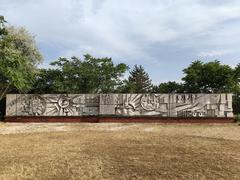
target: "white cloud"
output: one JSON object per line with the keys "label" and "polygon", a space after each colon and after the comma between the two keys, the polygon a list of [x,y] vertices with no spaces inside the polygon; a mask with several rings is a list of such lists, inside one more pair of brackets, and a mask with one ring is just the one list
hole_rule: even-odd
{"label": "white cloud", "polygon": [[231,52],[230,50],[214,50],[210,51],[204,51],[199,53],[198,56],[201,57],[208,57],[221,56],[227,54]]}
{"label": "white cloud", "polygon": [[[0,14],[5,15],[7,20],[14,25],[24,26],[36,35],[39,43],[51,46],[61,47],[58,55],[67,56],[75,55],[80,56],[85,53],[90,53],[96,56],[110,56],[116,59],[129,61],[130,64],[139,63],[149,66],[148,70],[153,71],[154,76],[158,71],[158,68],[170,63],[172,69],[170,77],[177,77],[181,71],[180,67],[188,65],[192,58],[200,56],[208,57],[217,56],[224,58],[226,56],[237,57],[236,53],[239,49],[240,41],[240,24],[237,24],[240,17],[240,1],[236,0],[220,0],[216,1],[198,0],[126,0],[117,1],[111,0],[43,0],[39,1],[29,0],[0,0]],[[162,70],[160,73],[164,74],[167,70]]]}

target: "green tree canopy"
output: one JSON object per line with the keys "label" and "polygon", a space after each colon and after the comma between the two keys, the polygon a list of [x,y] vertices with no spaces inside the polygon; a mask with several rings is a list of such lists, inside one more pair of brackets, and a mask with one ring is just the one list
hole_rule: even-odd
{"label": "green tree canopy", "polygon": [[95,58],[88,54],[85,54],[83,61],[77,57],[73,57],[69,59],[65,58],[60,58],[50,64],[56,68],[54,69],[42,70],[38,77],[34,87],[37,88],[34,90],[50,90],[51,92],[66,93],[106,93],[115,92],[116,88],[122,83],[121,78],[128,68],[126,64],[122,63],[114,65],[111,58]]}
{"label": "green tree canopy", "polygon": [[152,87],[152,83],[150,78],[149,77],[148,73],[146,73],[142,65],[135,65],[132,71],[130,71],[130,76],[129,76],[127,81],[125,81],[125,92],[136,93],[142,93],[151,92]]}
{"label": "green tree canopy", "polygon": [[152,92],[155,93],[180,93],[184,92],[184,88],[183,84],[175,82],[176,81],[167,81],[169,82],[161,83],[157,86],[153,86],[153,88]]}
{"label": "green tree canopy", "polygon": [[194,61],[191,65],[183,70],[183,71],[185,75],[182,79],[184,81],[185,85],[185,90],[188,92],[200,93],[199,92],[205,93],[209,93],[230,92],[236,92],[239,87],[239,83],[238,85],[237,80],[239,77],[239,67],[236,67],[236,69],[231,68],[229,65],[223,65],[218,61],[217,60],[205,63],[201,61],[197,60],[199,61]]}
{"label": "green tree canopy", "polygon": [[6,22],[2,16],[0,16],[0,75],[0,99],[2,99],[5,95],[11,88],[15,88],[20,91],[25,91],[30,88],[32,83],[34,79],[34,75],[36,74],[36,65],[41,61],[42,57],[35,44],[34,37],[23,28],[7,27],[5,25]]}
{"label": "green tree canopy", "polygon": [[30,92],[31,93],[42,93],[40,94],[49,93],[60,93],[62,92],[64,87],[63,80],[62,72],[58,69],[39,69],[39,72],[37,73],[35,81]]}

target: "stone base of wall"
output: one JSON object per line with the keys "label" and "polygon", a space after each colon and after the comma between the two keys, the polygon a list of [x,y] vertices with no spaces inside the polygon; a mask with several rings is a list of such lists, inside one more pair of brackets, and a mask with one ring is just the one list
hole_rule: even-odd
{"label": "stone base of wall", "polygon": [[67,117],[63,116],[59,117],[50,116],[52,117],[38,116],[21,116],[15,117],[17,116],[14,116],[10,117],[6,117],[4,118],[4,122],[37,122],[35,123],[44,122],[53,122],[51,123],[58,122],[64,122],[75,123],[73,122],[79,123],[83,122],[93,123],[97,123],[99,122],[98,117],[88,116],[90,117]]}
{"label": "stone base of wall", "polygon": [[109,123],[107,122],[116,123],[232,123],[234,122],[234,118],[184,118],[156,117],[100,117],[96,116],[76,117],[56,117],[50,116],[52,117],[34,116],[21,116],[15,117],[17,116],[13,116],[11,117],[5,117],[4,122],[34,122],[38,123],[43,122],[62,122],[77,123],[81,123],[85,122],[90,123]]}
{"label": "stone base of wall", "polygon": [[130,123],[232,123],[234,122],[234,118],[182,118],[176,117],[178,118],[162,117],[101,117],[103,118],[99,118],[99,122],[111,122]]}

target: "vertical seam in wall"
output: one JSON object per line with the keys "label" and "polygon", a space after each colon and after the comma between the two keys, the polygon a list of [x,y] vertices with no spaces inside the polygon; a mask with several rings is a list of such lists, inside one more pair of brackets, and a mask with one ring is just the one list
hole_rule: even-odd
{"label": "vertical seam in wall", "polygon": [[18,96],[17,98],[18,95],[17,94],[15,95],[16,99],[16,114],[18,117]]}
{"label": "vertical seam in wall", "polygon": [[170,107],[171,109],[170,101],[171,95],[169,93],[168,102],[168,117],[170,117]]}

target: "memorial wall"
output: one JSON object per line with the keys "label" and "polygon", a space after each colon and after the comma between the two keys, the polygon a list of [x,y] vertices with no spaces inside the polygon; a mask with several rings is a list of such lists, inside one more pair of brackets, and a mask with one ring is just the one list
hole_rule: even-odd
{"label": "memorial wall", "polygon": [[232,94],[8,94],[6,102],[6,117],[17,116],[126,116],[147,116],[170,117],[179,117],[183,118],[194,117],[233,117],[232,108]]}

